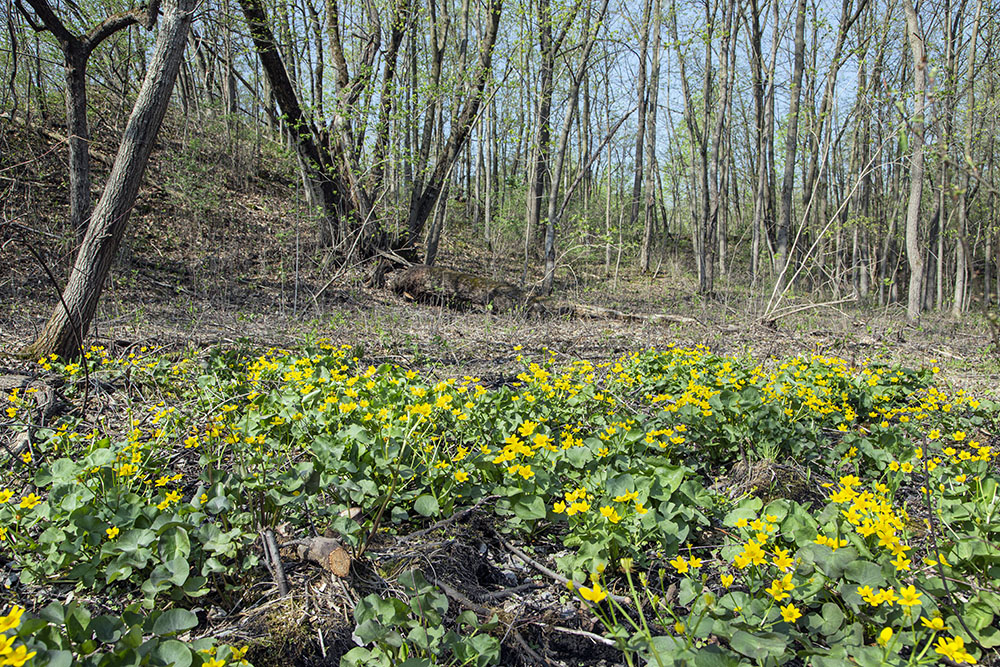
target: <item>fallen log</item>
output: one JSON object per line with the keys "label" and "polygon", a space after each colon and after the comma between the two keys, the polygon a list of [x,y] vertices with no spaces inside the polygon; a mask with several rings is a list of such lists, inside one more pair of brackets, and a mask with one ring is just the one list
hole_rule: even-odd
{"label": "fallen log", "polygon": [[534,315],[556,315],[586,318],[644,322],[655,324],[673,323],[684,324],[697,324],[698,320],[692,317],[661,313],[652,314],[630,313],[596,306],[563,302],[534,294],[529,290],[523,290],[514,285],[455,270],[435,266],[417,265],[395,273],[389,287],[396,293],[410,300],[461,309],[491,306],[495,313],[521,310]]}
{"label": "fallen log", "polygon": [[412,300],[464,309],[473,306],[483,306],[492,305],[496,311],[508,311],[520,308],[529,308],[535,300],[533,296],[516,286],[467,273],[434,266],[416,265],[395,274],[389,285],[394,292]]}
{"label": "fallen log", "polygon": [[306,539],[289,541],[281,545],[281,548],[290,547],[295,547],[298,558],[318,565],[338,577],[343,578],[349,574],[351,562],[351,556],[338,540],[325,537],[312,537]]}

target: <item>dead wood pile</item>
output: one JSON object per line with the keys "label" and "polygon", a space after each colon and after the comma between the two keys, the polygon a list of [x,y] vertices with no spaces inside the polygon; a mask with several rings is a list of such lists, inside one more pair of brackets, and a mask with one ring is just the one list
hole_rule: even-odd
{"label": "dead wood pile", "polygon": [[672,323],[692,324],[698,321],[694,318],[664,313],[656,314],[629,313],[592,305],[568,303],[533,294],[530,290],[523,290],[514,285],[455,270],[435,266],[417,265],[396,273],[390,283],[390,287],[394,292],[411,300],[462,309],[491,306],[495,313],[521,310],[534,315],[562,315],[583,318],[610,319],[646,322],[655,324]]}

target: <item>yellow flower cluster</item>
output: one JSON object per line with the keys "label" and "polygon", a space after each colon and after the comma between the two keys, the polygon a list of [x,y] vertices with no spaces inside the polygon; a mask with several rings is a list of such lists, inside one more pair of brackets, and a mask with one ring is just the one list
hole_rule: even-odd
{"label": "yellow flower cluster", "polygon": [[573,516],[579,513],[586,513],[590,508],[589,500],[594,497],[588,494],[587,489],[580,487],[572,491],[564,493],[565,502],[561,501],[554,502],[553,511],[558,514],[565,513],[569,516]]}
{"label": "yellow flower cluster", "polygon": [[[858,534],[865,538],[876,536],[878,546],[893,556],[896,569],[902,571],[910,569],[910,560],[906,558],[906,552],[912,549],[898,537],[906,525],[908,516],[905,510],[896,510],[892,502],[890,490],[882,483],[875,484],[875,491],[863,490],[859,491],[860,479],[852,474],[840,478],[838,488],[830,496],[830,501],[847,507],[841,510],[842,515]],[[838,545],[832,544],[833,540],[819,536],[816,543],[825,543],[834,548],[846,545],[845,539]]]}
{"label": "yellow flower cluster", "polygon": [[35,651],[28,652],[26,645],[13,646],[17,636],[6,636],[7,632],[20,626],[22,616],[25,610],[15,604],[5,616],[0,616],[0,667],[21,667],[36,655]]}
{"label": "yellow flower cluster", "polygon": [[856,593],[867,603],[874,608],[884,604],[889,607],[897,603],[901,606],[907,608],[922,604],[921,600],[922,594],[912,585],[901,588],[898,594],[893,587],[881,588],[876,592],[871,586],[858,586]]}
{"label": "yellow flower cluster", "polygon": [[953,637],[949,639],[940,637],[935,647],[935,652],[951,660],[957,664],[976,664],[977,660],[970,654],[966,651],[964,641],[961,637]]}

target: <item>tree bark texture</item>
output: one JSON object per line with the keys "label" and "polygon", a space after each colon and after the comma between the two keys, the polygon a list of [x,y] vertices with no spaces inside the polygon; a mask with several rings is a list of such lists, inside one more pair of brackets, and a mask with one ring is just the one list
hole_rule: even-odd
{"label": "tree bark texture", "polygon": [[159,129],[178,73],[195,5],[195,0],[167,0],[155,49],[123,136],[115,161],[82,243],[61,300],[38,338],[24,351],[28,356],[39,357],[54,353],[64,358],[73,357],[80,352],[113,260],[122,239]]}

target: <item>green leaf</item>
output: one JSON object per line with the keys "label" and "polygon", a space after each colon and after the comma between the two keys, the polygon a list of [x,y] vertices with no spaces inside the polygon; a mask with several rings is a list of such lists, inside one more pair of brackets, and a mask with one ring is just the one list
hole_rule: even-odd
{"label": "green leaf", "polygon": [[717,645],[709,645],[700,649],[695,653],[694,663],[696,667],[735,667],[743,663],[737,656],[726,651],[721,647]]}
{"label": "green leaf", "polygon": [[829,602],[822,605],[822,624],[820,627],[820,634],[826,636],[831,635],[841,629],[845,616],[843,612],[838,605]]}
{"label": "green leaf", "polygon": [[189,667],[193,660],[192,650],[184,643],[173,639],[164,641],[158,643],[156,647],[151,653],[153,657],[157,658],[167,665],[171,665],[171,667]]}
{"label": "green leaf", "polygon": [[122,621],[114,617],[108,616],[98,616],[91,621],[90,628],[97,640],[103,643],[113,643],[118,641],[122,636],[124,629]]}
{"label": "green leaf", "polygon": [[513,510],[516,516],[526,521],[542,519],[546,517],[547,511],[544,501],[540,496],[524,494],[513,503]]}
{"label": "green leaf", "polygon": [[977,637],[979,641],[979,644],[985,648],[994,648],[1000,645],[1000,629],[993,627],[987,627],[980,630]]}
{"label": "green leaf", "polygon": [[769,632],[752,635],[742,630],[737,630],[730,641],[731,647],[738,652],[748,657],[760,660],[770,657],[777,657],[783,654],[787,645],[787,637]]}
{"label": "green leaf", "polygon": [[165,636],[179,633],[193,628],[198,625],[197,615],[189,610],[183,609],[171,609],[158,616],[153,624],[152,633],[158,636]]}
{"label": "green leaf", "polygon": [[72,667],[74,664],[73,652],[65,650],[50,650],[40,652],[36,660],[48,667]]}
{"label": "green leaf", "polygon": [[167,561],[179,558],[187,559],[190,554],[191,548],[190,540],[187,531],[179,527],[175,527],[166,531],[160,538],[158,544],[158,552],[161,560]]}
{"label": "green leaf", "polygon": [[993,621],[994,615],[990,605],[980,599],[964,606],[962,612],[963,618],[974,630],[978,631],[991,625]]}
{"label": "green leaf", "polygon": [[414,504],[414,510],[424,517],[436,516],[440,511],[440,507],[436,498],[429,494],[423,494],[417,498]]}
{"label": "green leaf", "polygon": [[880,565],[864,560],[856,560],[848,565],[844,571],[845,578],[862,586],[880,587],[885,585],[886,581],[882,573],[882,569]]}

